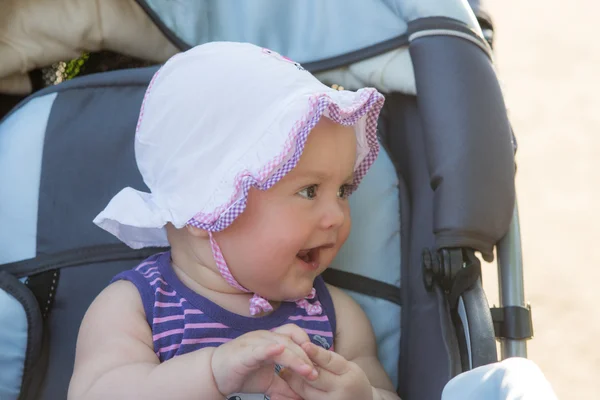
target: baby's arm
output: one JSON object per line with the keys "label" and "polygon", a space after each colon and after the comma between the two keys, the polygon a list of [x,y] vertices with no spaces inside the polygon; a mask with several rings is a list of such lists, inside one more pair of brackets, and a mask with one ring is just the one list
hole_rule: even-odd
{"label": "baby's arm", "polygon": [[341,290],[333,286],[327,285],[336,312],[337,328],[335,340],[335,351],[347,360],[355,363],[363,370],[373,387],[373,400],[395,400],[399,399],[389,378],[377,356],[377,345],[371,323],[359,305],[349,296]]}
{"label": "baby's arm", "polygon": [[92,304],[83,319],[78,338],[74,372],[70,385],[68,398],[72,400],[87,399],[185,399],[189,398],[220,399],[225,398],[217,389],[211,369],[211,357],[216,349],[207,348],[174,358],[161,364],[154,352],[152,334],[147,322],[139,293],[132,283],[125,281],[118,281],[105,289]]}
{"label": "baby's arm", "polygon": [[338,288],[328,285],[329,290],[336,310],[337,329],[335,343],[335,351],[346,359],[358,365],[366,375],[373,387],[373,400],[400,400],[392,384],[378,358],[375,335],[369,320],[358,304],[349,296]]}

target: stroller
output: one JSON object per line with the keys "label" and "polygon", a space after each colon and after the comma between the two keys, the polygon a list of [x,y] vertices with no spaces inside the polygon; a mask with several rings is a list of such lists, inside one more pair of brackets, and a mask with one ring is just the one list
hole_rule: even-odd
{"label": "stroller", "polygon": [[[232,15],[226,13],[229,2],[155,1],[137,1],[179,49],[212,40],[250,41],[279,52],[299,62],[327,84],[341,84],[351,89],[392,53],[397,66],[408,66],[399,74],[379,75],[387,99],[378,124],[383,152],[351,200],[354,230],[331,268],[324,273],[326,281],[347,291],[364,308],[376,332],[380,359],[403,399],[439,399],[444,384],[462,371],[497,361],[496,339],[501,339],[502,357],[526,356],[525,341],[533,336],[530,311],[523,298],[521,251],[514,185],[516,147],[492,63],[490,43],[493,31],[491,22],[474,2],[477,20],[466,1],[376,1],[367,11],[359,1],[342,2],[352,17],[333,17],[326,22],[336,28],[325,43],[317,43],[322,31],[299,40],[301,26],[280,17],[290,10],[302,21],[299,2],[271,3],[269,16],[255,11],[268,9],[261,0]],[[162,249],[130,250],[90,221],[123,186],[147,191],[135,164],[132,140],[144,92],[158,66],[91,74],[39,90],[21,102],[0,121],[0,274],[0,399],[66,399],[79,325],[88,306],[114,275]],[[481,265],[477,253],[490,262],[497,248],[501,288],[501,307],[490,310],[481,285]],[[221,19],[208,29],[194,29],[210,7],[210,15]],[[318,5],[320,13],[341,8],[339,0]],[[373,26],[365,35],[351,35],[356,26]],[[385,83],[389,75],[403,82]],[[288,35],[267,35],[278,30]],[[234,16],[244,15],[245,25]]]}

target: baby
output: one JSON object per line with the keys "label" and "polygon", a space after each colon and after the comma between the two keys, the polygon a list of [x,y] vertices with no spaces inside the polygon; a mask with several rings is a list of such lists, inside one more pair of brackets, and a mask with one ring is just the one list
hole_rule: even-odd
{"label": "baby", "polygon": [[346,400],[399,399],[377,356],[375,338],[370,323],[360,307],[342,291],[324,283],[320,274],[328,267],[349,235],[351,225],[348,196],[353,192],[377,156],[376,122],[384,99],[376,90],[338,91],[324,85],[296,63],[272,51],[241,43],[210,43],[173,57],[156,73],[144,97],[135,138],[136,162],[150,193],[124,188],[93,221],[133,248],[170,245],[171,251],[154,255],[130,271],[119,274],[91,305],[80,328],[74,372],[69,390],[70,399],[341,399]]}

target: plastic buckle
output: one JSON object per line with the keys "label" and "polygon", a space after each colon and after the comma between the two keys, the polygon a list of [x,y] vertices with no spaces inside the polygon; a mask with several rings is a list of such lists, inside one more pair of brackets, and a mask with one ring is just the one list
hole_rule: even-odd
{"label": "plastic buckle", "polygon": [[439,285],[446,294],[451,308],[453,309],[457,306],[459,297],[467,290],[473,286],[481,276],[481,265],[473,250],[469,249],[457,248],[448,249],[444,248],[434,253],[429,249],[424,249],[422,253],[422,265],[423,281],[426,289],[430,292],[435,284]]}
{"label": "plastic buckle", "polygon": [[534,337],[531,307],[529,303],[527,307],[517,306],[493,307],[490,309],[494,326],[495,334],[497,339],[528,340]]}

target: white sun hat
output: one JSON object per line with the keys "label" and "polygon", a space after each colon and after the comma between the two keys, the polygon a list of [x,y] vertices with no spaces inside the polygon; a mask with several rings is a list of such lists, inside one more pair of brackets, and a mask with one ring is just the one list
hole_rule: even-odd
{"label": "white sun hat", "polygon": [[[357,140],[357,154],[353,184],[355,188],[376,158],[379,150],[376,134],[377,119],[385,98],[374,89],[366,88],[354,92],[336,90],[324,85],[298,64],[270,50],[246,43],[214,42],[198,46],[171,58],[153,77],[142,104],[135,137],[135,154],[138,167],[150,193],[141,192],[128,187],[119,192],[94,220],[97,225],[111,233],[132,248],[169,245],[164,225],[171,222],[177,229],[190,225],[209,231],[214,257],[221,274],[232,286],[247,291],[233,277],[212,234],[229,226],[245,209],[248,191],[252,186],[264,191],[276,183],[296,165],[301,155],[308,135],[323,116],[337,123],[354,127]],[[269,302],[257,295],[251,303],[252,314],[269,309]],[[308,313],[320,313],[320,304],[310,304],[301,299]]]}
{"label": "white sun hat", "polygon": [[384,97],[374,89],[362,89],[356,92],[336,90],[322,84],[298,64],[274,52],[246,43],[214,42],[198,46],[171,58],[154,76],[147,90],[141,109],[135,137],[135,154],[138,167],[150,193],[127,188],[118,193],[95,219],[95,223],[131,247],[168,246],[165,225],[170,222],[178,228],[191,224],[210,231],[223,230],[244,210],[248,187],[269,188],[294,167],[302,151],[307,135],[323,115],[340,124],[354,126],[358,144],[354,183],[358,184],[376,157],[379,149],[376,137],[376,122]]}

